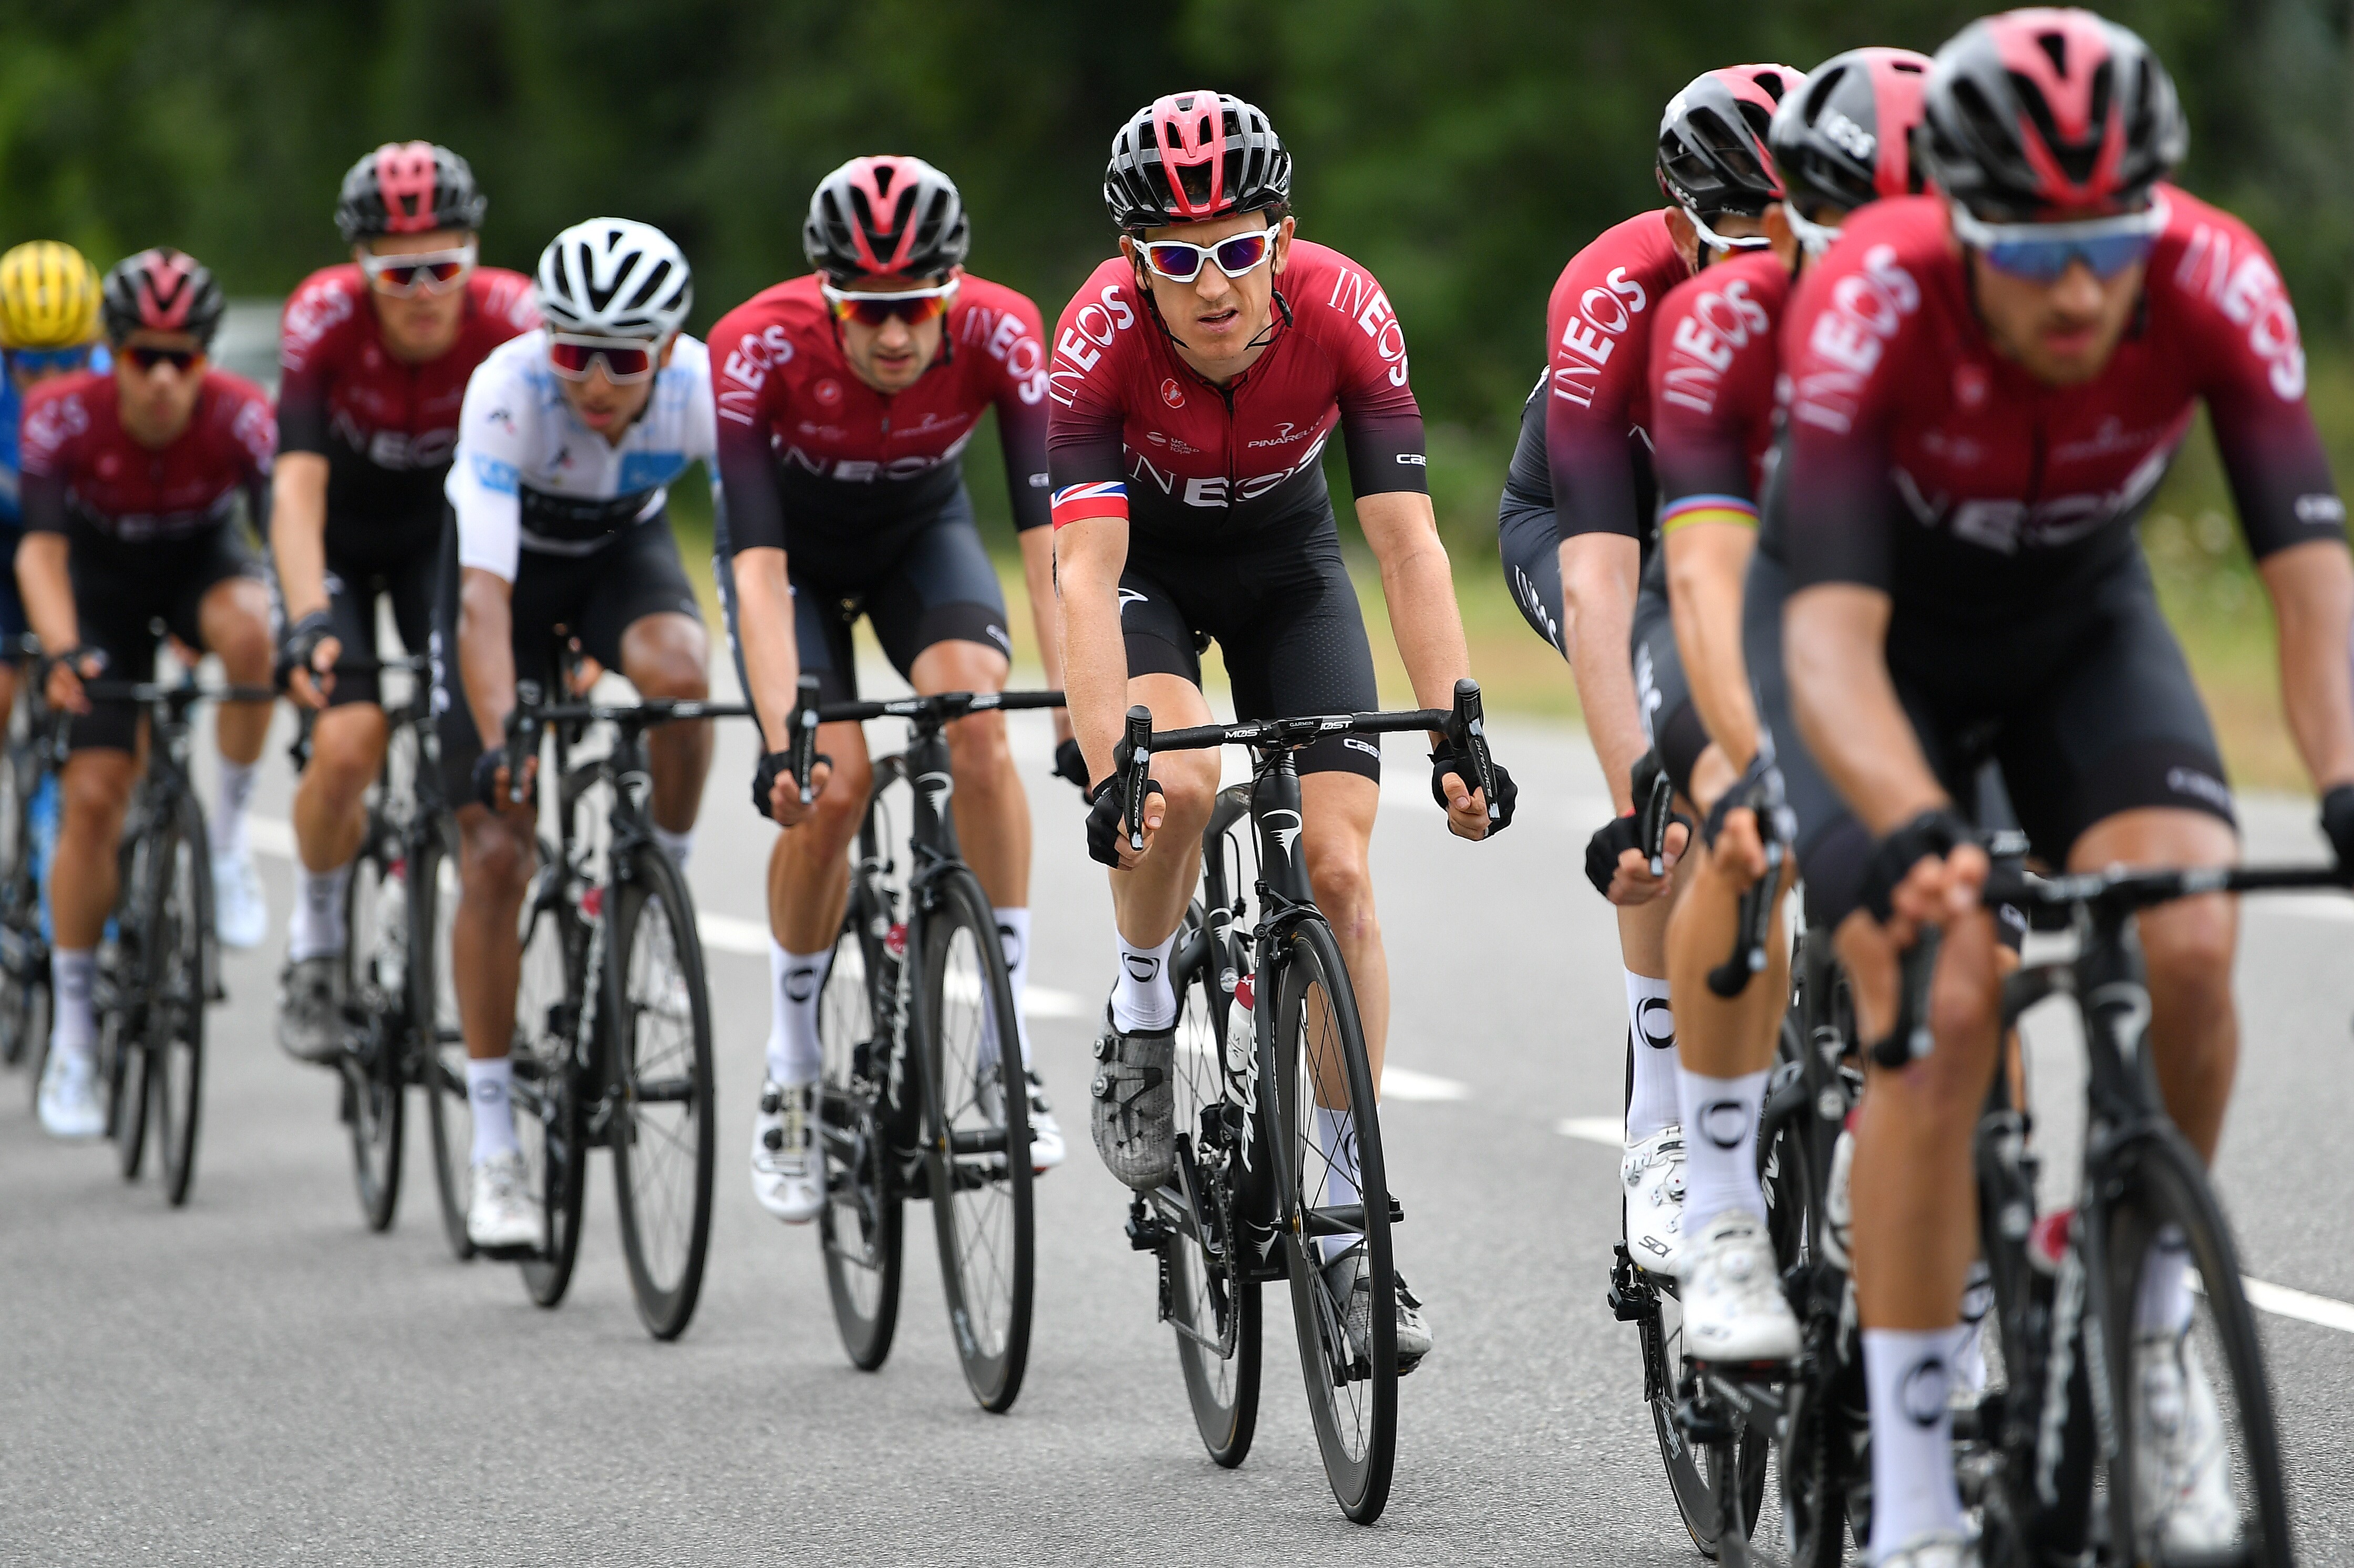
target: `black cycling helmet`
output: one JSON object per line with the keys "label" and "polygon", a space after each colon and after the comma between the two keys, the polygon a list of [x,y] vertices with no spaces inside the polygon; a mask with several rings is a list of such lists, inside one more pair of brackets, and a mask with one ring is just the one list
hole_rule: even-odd
{"label": "black cycling helmet", "polygon": [[1200,90],[1163,96],[1133,115],[1116,136],[1105,178],[1104,195],[1112,221],[1124,232],[1202,221],[1290,201],[1291,158],[1263,111],[1234,96]]}
{"label": "black cycling helmet", "polygon": [[438,229],[477,230],[487,206],[466,160],[448,148],[420,141],[385,143],[353,164],[343,180],[335,212],[335,222],[346,244],[396,233],[427,232]]}
{"label": "black cycling helmet", "polygon": [[211,272],[190,256],[167,247],[146,249],[121,261],[105,275],[101,289],[101,311],[108,336],[118,344],[137,330],[187,333],[208,347],[225,311],[225,295]]}
{"label": "black cycling helmet", "polygon": [[1976,21],[1939,49],[1926,86],[1925,156],[1930,179],[1980,218],[1999,221],[2136,209],[2145,204],[2150,186],[2168,175],[2187,152],[2188,128],[2173,82],[2139,36],[2085,9],[2036,8],[2011,11]]}
{"label": "black cycling helmet", "polygon": [[954,181],[927,161],[910,156],[870,156],[853,159],[826,176],[813,193],[803,231],[804,251],[811,264],[838,285],[856,276],[938,278],[961,265],[970,250],[970,223]]}
{"label": "black cycling helmet", "polygon": [[1882,197],[1916,194],[1924,188],[1925,175],[1910,152],[1913,132],[1922,120],[1925,86],[1932,61],[1914,51],[1888,48],[1864,48],[1837,55],[1808,73],[1803,90],[1787,97],[1774,116],[1767,143],[1774,166],[1793,205],[1852,210]]}
{"label": "black cycling helmet", "polygon": [[1680,207],[1704,218],[1725,213],[1758,217],[1784,194],[1766,147],[1768,127],[1779,103],[1805,82],[1803,74],[1785,65],[1749,64],[1710,71],[1695,79],[1669,101],[1659,128],[1655,169],[1662,191]]}

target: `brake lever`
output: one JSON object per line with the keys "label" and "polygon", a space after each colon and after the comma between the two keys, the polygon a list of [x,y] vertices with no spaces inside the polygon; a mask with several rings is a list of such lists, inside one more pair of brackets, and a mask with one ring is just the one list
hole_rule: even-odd
{"label": "brake lever", "polygon": [[538,681],[525,680],[517,682],[515,721],[506,739],[506,762],[509,774],[508,797],[509,804],[521,806],[529,799],[524,778],[525,760],[537,753],[540,724],[536,712],[544,694]]}
{"label": "brake lever", "polygon": [[1476,787],[1481,791],[1490,821],[1500,820],[1502,809],[1497,799],[1492,757],[1484,734],[1484,714],[1479,686],[1476,681],[1466,676],[1456,683],[1450,727],[1464,748],[1474,773]]}
{"label": "brake lever", "polygon": [[1891,1034],[1869,1047],[1872,1060],[1884,1067],[1900,1068],[1930,1055],[1934,1044],[1930,1024],[1929,994],[1942,934],[1935,926],[1923,928],[1913,947],[1901,955],[1899,1012]]}
{"label": "brake lever", "polygon": [[1125,786],[1125,805],[1130,848],[1140,853],[1146,848],[1140,820],[1149,780],[1152,719],[1150,708],[1142,705],[1132,705],[1126,715],[1125,742],[1130,755]]}
{"label": "brake lever", "polygon": [[[1665,874],[1664,853],[1667,832],[1672,819],[1673,783],[1662,768],[1652,774],[1647,798],[1638,805],[1638,831],[1641,845],[1651,875],[1656,878]],[[1643,763],[1638,761],[1637,774],[1639,780]],[[1645,761],[1653,754],[1647,753]]]}
{"label": "brake lever", "polygon": [[799,677],[796,704],[790,720],[789,747],[791,766],[800,789],[801,803],[806,806],[814,801],[816,794],[812,780],[816,755],[820,681],[816,675],[805,673]]}

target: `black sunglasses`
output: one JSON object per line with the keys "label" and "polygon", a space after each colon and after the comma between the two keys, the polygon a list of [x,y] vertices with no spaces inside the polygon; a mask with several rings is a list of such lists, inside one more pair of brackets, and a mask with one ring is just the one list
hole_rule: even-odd
{"label": "black sunglasses", "polygon": [[202,350],[169,349],[141,345],[127,348],[124,353],[142,372],[152,372],[161,364],[169,362],[176,372],[185,373],[197,361],[205,356]]}

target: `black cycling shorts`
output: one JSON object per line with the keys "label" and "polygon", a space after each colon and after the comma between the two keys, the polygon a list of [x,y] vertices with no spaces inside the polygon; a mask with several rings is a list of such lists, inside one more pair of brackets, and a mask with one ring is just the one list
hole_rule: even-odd
{"label": "black cycling shorts", "polygon": [[[248,542],[241,524],[231,521],[194,537],[120,545],[80,530],[70,536],[69,565],[80,641],[106,653],[105,681],[145,682],[154,679],[159,639],[154,623],[192,648],[202,649],[201,608],[206,596],[220,583],[239,577],[268,584],[268,568]],[[69,748],[134,750],[141,711],[129,702],[95,702],[90,712],[69,722]]]}
{"label": "black cycling shorts", "polygon": [[[537,681],[552,694],[560,675],[554,650],[558,627],[608,670],[621,673],[623,635],[636,621],[652,615],[676,612],[701,621],[700,607],[680,558],[665,510],[611,536],[612,543],[584,556],[522,549],[511,596],[511,637],[516,679]],[[456,805],[473,802],[472,769],[482,749],[480,733],[463,688],[456,651],[461,574],[452,540],[446,534],[433,637],[444,798]]]}
{"label": "black cycling shorts", "polygon": [[[1239,544],[1219,553],[1176,556],[1138,548],[1135,538],[1119,588],[1129,675],[1167,673],[1201,685],[1200,654],[1212,641],[1220,645],[1238,718],[1243,720],[1375,711],[1380,706],[1376,678],[1361,610],[1330,515],[1321,528],[1303,540],[1288,538],[1247,553]],[[1296,754],[1299,772],[1343,771],[1380,779],[1378,736],[1335,736],[1318,740]]]}
{"label": "black cycling shorts", "polygon": [[[2194,810],[2236,822],[2213,733],[2182,654],[2159,609],[2145,563],[2137,555],[2084,600],[2029,622],[1958,633],[1915,626],[1891,639],[1891,675],[1925,757],[1945,789],[1982,827],[2022,829],[2038,861],[2062,867],[2076,840],[2096,821],[2132,809],[2167,807]],[[1761,549],[1753,556],[1744,605],[1744,646],[1763,724],[1773,737],[1789,802],[1797,818],[1797,844],[1810,923],[1829,927],[1858,906],[1872,840],[1808,754],[1792,718],[1782,662],[1782,607],[1788,591],[1785,567]]]}
{"label": "black cycling shorts", "polygon": [[[340,641],[343,660],[366,662],[379,658],[377,602],[388,598],[398,635],[405,652],[420,654],[429,647],[440,568],[440,548],[434,539],[399,561],[380,565],[368,558],[354,559],[337,551],[331,523],[325,556],[325,585],[332,633]],[[376,671],[338,672],[328,700],[330,707],[359,703],[381,705],[381,680]]]}
{"label": "black cycling shorts", "polygon": [[[1002,588],[977,527],[969,495],[960,484],[949,501],[918,526],[894,529],[875,540],[857,565],[843,549],[789,553],[788,567],[800,668],[819,679],[822,703],[847,702],[858,696],[853,630],[859,618],[865,616],[896,671],[912,683],[914,663],[932,645],[953,641],[980,643],[1013,659]],[[744,675],[731,558],[723,510],[715,542],[723,609],[740,680]]]}
{"label": "black cycling shorts", "polygon": [[1531,628],[1566,658],[1562,629],[1565,617],[1564,587],[1561,575],[1559,526],[1553,507],[1525,503],[1507,491],[1501,503],[1499,523],[1500,551],[1506,577],[1515,604]]}

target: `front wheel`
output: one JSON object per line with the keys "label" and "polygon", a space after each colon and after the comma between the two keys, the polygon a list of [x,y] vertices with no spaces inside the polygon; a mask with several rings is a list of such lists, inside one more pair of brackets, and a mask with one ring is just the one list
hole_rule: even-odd
{"label": "front wheel", "polygon": [[864,883],[854,883],[819,999],[818,1022],[822,1066],[815,1097],[816,1141],[824,1164],[827,1192],[819,1227],[830,1298],[844,1349],[855,1367],[871,1372],[885,1364],[894,1339],[901,1287],[904,1210],[892,1129],[890,1044],[883,1032],[895,1001],[885,987],[885,969],[896,970],[885,947],[883,916]]}
{"label": "front wheel", "polygon": [[451,972],[452,921],[459,899],[459,835],[453,820],[444,816],[416,842],[408,865],[409,1015],[414,1032],[411,1048],[425,1093],[444,1240],[461,1262],[476,1255],[466,1231],[471,1189],[472,1112],[466,1072],[467,1055]]}
{"label": "front wheel", "polygon": [[607,1026],[612,1068],[609,1102],[616,1196],[624,1250],[637,1310],[649,1331],[659,1340],[673,1340],[686,1328],[697,1303],[708,1244],[715,1162],[716,1120],[709,997],[691,899],[673,860],[659,847],[641,846],[631,861],[610,936]]}
{"label": "front wheel", "polygon": [[984,1409],[1002,1414],[1018,1395],[1027,1359],[1034,1287],[1034,1234],[1026,1084],[1016,1013],[994,916],[976,880],[958,871],[936,885],[937,906],[926,916],[919,1001],[927,1090],[927,1160],[949,1316],[962,1368],[972,1393]]}
{"label": "front wheel", "polygon": [[185,1203],[191,1185],[201,1116],[208,978],[217,971],[212,881],[204,818],[193,796],[182,794],[163,842],[148,846],[151,888],[144,917],[148,985],[146,1009],[149,1097],[159,1139],[166,1200],[175,1207]]}
{"label": "front wheel", "polygon": [[356,1019],[346,1019],[357,1049],[340,1059],[353,1151],[355,1183],[364,1219],[372,1232],[389,1228],[398,1206],[405,1128],[408,987],[403,959],[408,939],[405,865],[380,821],[370,821],[371,835],[345,884],[345,992]]}
{"label": "front wheel", "polygon": [[521,969],[512,1040],[512,1103],[516,1139],[524,1159],[528,1192],[544,1216],[541,1244],[521,1260],[521,1270],[529,1298],[540,1307],[554,1308],[565,1296],[577,1261],[585,1191],[586,1114],[581,1094],[586,1078],[575,1054],[582,1004],[580,927],[565,884],[564,868],[543,842],[541,863],[521,915]]}
{"label": "front wheel", "polygon": [[1333,937],[1320,920],[1308,919],[1283,938],[1275,964],[1278,984],[1273,1038],[1278,1211],[1304,1381],[1323,1465],[1336,1499],[1350,1520],[1369,1524],[1384,1511],[1393,1478],[1397,1401],[1396,1283],[1391,1250],[1389,1200],[1373,1079],[1353,991]]}

